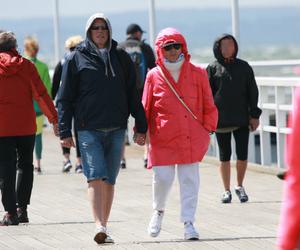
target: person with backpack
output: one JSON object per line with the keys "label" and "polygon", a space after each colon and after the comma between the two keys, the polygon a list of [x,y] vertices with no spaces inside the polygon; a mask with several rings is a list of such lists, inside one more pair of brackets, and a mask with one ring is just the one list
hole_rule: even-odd
{"label": "person with backpack", "polygon": [[108,243],[114,243],[107,231],[107,224],[114,197],[114,188],[120,167],[121,153],[124,141],[124,137],[129,115],[132,115],[135,119],[134,137],[137,144],[144,146],[147,129],[147,123],[144,110],[135,83],[135,69],[129,56],[124,50],[117,48],[117,42],[112,39],[112,29],[108,19],[103,13],[96,13],[87,20],[86,27],[86,38],[67,58],[63,68],[62,81],[58,94],[57,102],[60,137],[62,146],[67,147],[74,147],[74,142],[72,136],[72,118],[74,118],[77,131],[83,169],[88,185],[88,196],[91,204],[95,225],[94,241],[99,244]]}
{"label": "person with backpack", "polygon": [[[147,72],[156,66],[155,61],[155,56],[153,50],[149,44],[145,43],[145,40],[142,39],[142,37],[145,32],[138,24],[132,23],[127,27],[126,31],[127,39],[119,45],[121,47],[129,54],[133,62],[136,72],[137,77],[136,78],[136,85],[138,89],[140,96],[142,96]],[[144,166],[146,169],[148,160],[147,161],[148,149],[148,139],[146,142],[144,156]],[[122,168],[126,168],[125,151],[125,146],[126,142],[124,142],[123,155],[120,164]]]}

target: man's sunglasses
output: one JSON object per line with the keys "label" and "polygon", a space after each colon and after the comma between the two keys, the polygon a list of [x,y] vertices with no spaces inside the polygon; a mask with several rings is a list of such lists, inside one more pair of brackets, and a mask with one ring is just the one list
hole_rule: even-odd
{"label": "man's sunglasses", "polygon": [[99,30],[103,31],[108,30],[108,27],[104,25],[95,26],[97,25],[93,26],[92,25],[90,29],[96,31],[94,30]]}
{"label": "man's sunglasses", "polygon": [[169,51],[174,48],[176,50],[177,50],[181,49],[182,45],[177,43],[175,44],[170,44],[163,47],[163,48],[165,51]]}

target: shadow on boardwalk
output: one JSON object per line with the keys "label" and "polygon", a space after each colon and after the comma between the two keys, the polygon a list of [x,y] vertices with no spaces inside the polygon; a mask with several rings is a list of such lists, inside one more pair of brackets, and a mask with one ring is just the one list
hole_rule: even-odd
{"label": "shadow on boardwalk", "polygon": [[[116,189],[116,193],[109,224],[109,228],[116,243],[112,245],[105,245],[105,249],[201,249],[205,250],[216,249],[240,249],[245,250],[264,249],[268,250],[275,249],[276,233],[281,202],[282,184],[274,175],[248,171],[245,184],[250,199],[248,203],[242,204],[238,202],[238,198],[234,195],[232,204],[221,204],[219,200],[222,192],[222,187],[217,166],[210,160],[201,164],[201,179],[199,201],[196,223],[200,232],[200,241],[188,242],[183,240],[183,226],[179,220],[180,209],[178,183],[176,182],[171,192],[167,205],[162,231],[158,238],[152,238],[147,235],[147,226],[152,212],[151,207],[151,184],[152,180],[151,171],[143,169],[142,148],[135,146],[126,147],[127,162],[128,168],[120,171]],[[62,155],[58,140],[47,131],[44,135],[44,147],[42,163],[43,175],[35,175],[33,193],[29,213],[30,223],[12,227],[0,228],[0,249],[100,249],[93,241],[94,224],[86,193],[86,180],[81,174],[75,174],[73,168],[69,174],[61,174],[62,162]],[[232,188],[236,180],[233,178]],[[1,215],[4,210],[1,206]],[[72,151],[73,157],[76,152]]]}

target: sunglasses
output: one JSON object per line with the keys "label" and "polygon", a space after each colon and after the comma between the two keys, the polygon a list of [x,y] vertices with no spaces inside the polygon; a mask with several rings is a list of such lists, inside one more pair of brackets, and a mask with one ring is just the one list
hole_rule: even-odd
{"label": "sunglasses", "polygon": [[181,49],[182,45],[180,44],[170,44],[165,46],[162,48],[166,51],[169,51],[173,49],[173,47],[176,51],[177,50]]}
{"label": "sunglasses", "polygon": [[104,25],[100,25],[98,26],[91,26],[91,28],[89,29],[96,31],[94,30],[99,30],[104,31],[108,30],[108,27]]}

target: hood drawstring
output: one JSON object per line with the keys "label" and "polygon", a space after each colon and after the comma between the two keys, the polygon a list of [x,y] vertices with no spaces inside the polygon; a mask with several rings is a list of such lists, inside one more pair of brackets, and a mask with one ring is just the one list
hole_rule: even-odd
{"label": "hood drawstring", "polygon": [[108,52],[108,58],[107,56],[109,66],[110,68],[111,74],[112,72],[112,77],[115,77],[116,76],[113,68],[111,62],[110,54]]}
{"label": "hood drawstring", "polygon": [[[99,57],[104,61],[105,67],[105,74],[108,78],[108,65],[111,72],[113,78],[114,77],[116,76],[112,65],[111,62],[110,53],[112,45],[112,31],[110,23],[107,17],[102,13],[96,13],[90,17],[87,22],[86,25],[85,32],[86,30],[86,37],[90,45],[93,51],[94,49]],[[90,27],[96,18],[97,19],[98,18],[103,19],[106,23],[108,28],[109,34],[109,43],[107,49],[104,53],[100,52],[96,45],[93,43],[88,33],[88,31],[90,28]]]}

